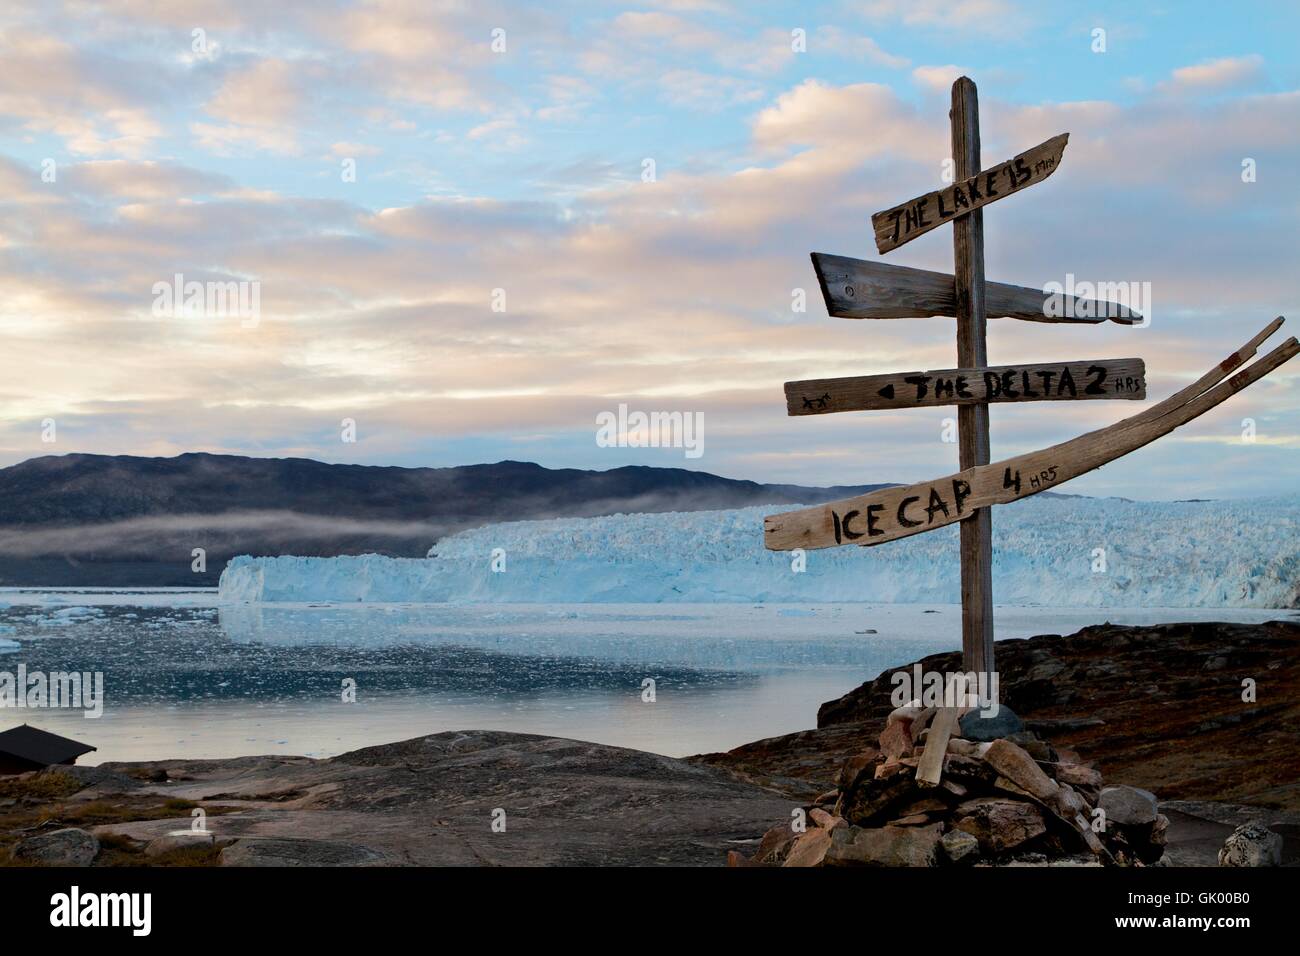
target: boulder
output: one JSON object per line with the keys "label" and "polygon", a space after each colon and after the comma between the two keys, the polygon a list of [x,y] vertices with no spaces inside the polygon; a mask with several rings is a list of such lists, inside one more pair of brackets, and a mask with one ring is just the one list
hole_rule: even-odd
{"label": "boulder", "polygon": [[880,734],[879,741],[880,750],[888,762],[892,762],[913,752],[913,742],[910,730],[910,721],[901,720],[887,725],[884,731]]}
{"label": "boulder", "polygon": [[809,817],[817,827],[830,830],[840,826],[847,825],[847,823],[843,818],[834,815],[820,808],[814,808],[808,812]]}
{"label": "boulder", "polygon": [[879,755],[877,751],[873,749],[848,758],[841,769],[837,782],[840,790],[847,791],[852,789],[858,782],[860,777],[867,771],[873,772]]}
{"label": "boulder", "polygon": [[100,845],[98,839],[87,831],[77,828],[66,828],[26,838],[18,843],[13,852],[13,859],[44,866],[57,866],[80,867],[89,866],[99,851]]}
{"label": "boulder", "polygon": [[951,863],[974,862],[979,853],[979,842],[975,836],[963,830],[952,830],[943,835],[940,841],[940,845],[946,859]]}
{"label": "boulder", "polygon": [[1058,782],[1075,786],[1082,786],[1092,788],[1100,788],[1102,781],[1101,775],[1097,770],[1077,764],[1059,763],[1053,768]]}
{"label": "boulder", "polygon": [[1098,806],[1105,812],[1107,825],[1116,824],[1123,826],[1147,826],[1155,823],[1158,814],[1156,797],[1148,791],[1123,785],[1103,787],[1098,798]]}
{"label": "boulder", "polygon": [[958,806],[956,828],[972,835],[979,841],[981,850],[988,853],[1002,853],[1016,848],[1046,833],[1046,824],[1041,811],[1033,804],[1025,801],[995,797],[982,797],[967,801]]}
{"label": "boulder", "polygon": [[1226,840],[1218,855],[1219,866],[1240,867],[1281,866],[1283,838],[1259,822],[1238,826]]}
{"label": "boulder", "polygon": [[991,743],[983,758],[991,766],[1002,776],[1008,779],[1036,798],[1045,801],[1054,800],[1059,786],[1038,765],[1032,756],[1018,745],[1008,740],[998,739]]}
{"label": "boulder", "polygon": [[840,828],[833,832],[831,845],[825,856],[825,865],[832,866],[932,866],[936,864],[938,844],[941,838],[938,824],[928,827],[887,827],[869,829],[853,827]]}
{"label": "boulder", "polygon": [[996,716],[984,717],[980,710],[972,710],[959,719],[960,736],[971,741],[983,742],[990,741],[1024,731],[1023,722],[1007,705],[1001,704]]}
{"label": "boulder", "polygon": [[791,847],[782,865],[786,867],[813,867],[822,865],[823,861],[832,842],[833,832],[840,832],[815,827],[798,836]]}
{"label": "boulder", "polygon": [[759,848],[753,859],[761,863],[779,863],[784,860],[792,844],[800,834],[794,832],[788,824],[779,824],[766,832],[760,842]]}
{"label": "boulder", "polygon": [[858,826],[866,825],[889,810],[901,800],[917,793],[910,769],[899,768],[898,772],[883,778],[864,781],[850,793],[845,794],[841,806],[841,814],[850,824]]}

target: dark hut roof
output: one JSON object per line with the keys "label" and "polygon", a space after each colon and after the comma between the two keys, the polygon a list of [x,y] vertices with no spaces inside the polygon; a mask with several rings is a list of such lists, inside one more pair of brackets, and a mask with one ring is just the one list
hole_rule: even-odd
{"label": "dark hut roof", "polygon": [[0,733],[0,752],[39,764],[59,764],[96,750],[95,747],[24,724]]}

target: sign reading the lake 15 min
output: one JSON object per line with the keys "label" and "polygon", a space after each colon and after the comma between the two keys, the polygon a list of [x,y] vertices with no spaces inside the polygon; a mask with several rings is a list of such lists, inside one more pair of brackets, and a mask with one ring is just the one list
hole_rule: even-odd
{"label": "sign reading the lake 15 min", "polygon": [[1143,446],[1212,408],[1293,357],[1300,348],[1293,337],[1249,367],[1242,368],[1283,321],[1280,317],[1195,383],[1137,415],[1057,445],[994,463],[988,461],[987,406],[992,403],[1146,398],[1145,364],[1138,358],[1075,360],[999,366],[987,366],[985,336],[987,316],[1011,317],[1027,321],[1136,324],[1142,317],[1119,304],[1076,300],[1066,310],[1040,290],[984,281],[982,208],[1044,181],[1060,167],[1069,135],[1064,133],[987,170],[979,170],[978,110],[974,83],[964,76],[953,85],[952,132],[957,182],[872,216],[877,251],[885,254],[944,224],[953,223],[955,275],[815,253],[813,263],[830,316],[860,319],[887,319],[949,315],[958,319],[958,368],[788,382],[785,387],[789,415],[799,416],[851,411],[958,405],[962,470],[946,477],[765,517],[765,545],[770,550],[815,549],[851,544],[871,546],[963,521],[961,541],[964,669],[992,671],[991,529],[986,509],[1045,491]]}

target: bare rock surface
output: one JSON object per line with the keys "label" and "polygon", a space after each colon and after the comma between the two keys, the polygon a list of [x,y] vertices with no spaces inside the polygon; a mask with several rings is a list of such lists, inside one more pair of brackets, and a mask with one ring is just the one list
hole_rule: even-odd
{"label": "bare rock surface", "polygon": [[13,855],[17,861],[44,866],[83,867],[90,865],[99,851],[99,840],[92,834],[80,828],[66,828],[25,838],[14,848]]}
{"label": "bare rock surface", "polygon": [[[717,769],[648,753],[564,739],[491,731],[443,733],[351,752],[328,760],[275,756],[104,765],[107,770],[139,776],[162,766],[172,783],[146,785],[159,794],[241,809],[237,813],[209,814],[207,825],[219,844],[234,840],[221,851],[225,865],[724,865],[728,849],[757,847],[754,821],[790,817],[793,801]],[[175,819],[116,824],[101,829],[147,842],[177,827]],[[493,819],[504,819],[505,832],[494,832]]]}

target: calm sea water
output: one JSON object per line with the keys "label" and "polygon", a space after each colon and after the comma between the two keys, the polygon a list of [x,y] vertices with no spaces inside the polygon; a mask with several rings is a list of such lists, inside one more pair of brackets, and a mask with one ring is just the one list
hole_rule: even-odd
{"label": "calm sea water", "polygon": [[[451,729],[497,729],[591,740],[677,756],[726,749],[749,741],[815,726],[816,708],[892,666],[960,645],[960,608],[948,605],[282,605],[217,607],[215,591],[0,589],[0,672],[100,671],[105,675],[104,716],[87,720],[78,710],[0,709],[0,729],[26,722],[98,747],[79,762],[287,753],[320,756]],[[1259,621],[1296,616],[1294,612],[1205,609],[1062,609],[1001,607],[996,615],[998,639],[1070,632],[1087,624],[1206,620]],[[356,702],[343,701],[344,682],[355,681]],[[654,702],[643,700],[646,679],[654,681]]]}

